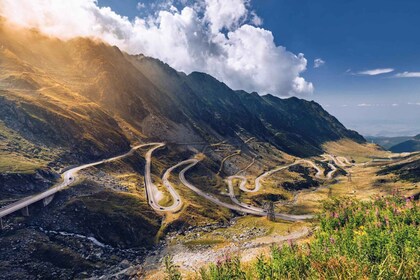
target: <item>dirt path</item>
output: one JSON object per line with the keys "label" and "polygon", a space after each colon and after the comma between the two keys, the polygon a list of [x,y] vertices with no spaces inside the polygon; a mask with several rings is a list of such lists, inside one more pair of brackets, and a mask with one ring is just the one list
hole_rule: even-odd
{"label": "dirt path", "polygon": [[263,253],[268,253],[271,245],[289,241],[293,241],[304,238],[310,235],[311,231],[308,227],[303,227],[303,228],[285,235],[272,234],[267,236],[259,237],[255,239],[243,242],[231,242],[222,247],[215,246],[210,248],[205,248],[193,249],[182,244],[178,244],[170,247],[153,256],[146,260],[146,267],[150,272],[146,279],[162,279],[161,271],[154,271],[162,269],[159,265],[151,266],[152,263],[156,264],[161,262],[162,258],[168,255],[172,256],[175,265],[179,266],[180,271],[187,271],[189,272],[198,271],[199,268],[224,259],[228,256],[239,256],[242,262],[250,262]]}

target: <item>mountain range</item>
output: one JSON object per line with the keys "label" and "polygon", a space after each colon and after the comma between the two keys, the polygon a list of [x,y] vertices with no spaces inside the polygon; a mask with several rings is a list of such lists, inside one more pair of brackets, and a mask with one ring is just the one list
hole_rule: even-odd
{"label": "mountain range", "polygon": [[[366,141],[357,133],[347,129],[317,103],[296,98],[281,99],[271,95],[261,96],[257,94],[233,90],[208,74],[195,72],[187,74],[177,71],[161,61],[141,55],[128,55],[117,48],[92,39],[81,38],[64,41],[46,36],[34,30],[17,29],[2,21],[0,28],[0,64],[2,70],[0,76],[0,133],[6,151],[22,161],[29,161],[35,165],[56,162],[73,163],[100,158],[128,150],[130,143],[155,139],[171,143],[198,142],[213,143],[223,141],[241,144],[245,137],[255,137],[289,154],[304,157],[322,153],[322,143],[347,138],[360,143]],[[38,157],[33,157],[33,150],[40,151]],[[12,149],[16,144],[20,149]],[[16,139],[22,139],[17,144]]]}
{"label": "mountain range", "polygon": [[[364,199],[385,190],[390,192],[396,185],[395,177],[412,194],[416,189],[411,186],[418,182],[419,156],[393,155],[374,144],[368,144],[360,134],[347,128],[315,102],[295,97],[285,98],[233,89],[206,73],[194,72],[187,74],[174,69],[160,60],[140,54],[132,55],[92,38],[78,38],[63,40],[47,36],[36,30],[15,27],[0,18],[0,206],[5,214],[1,219],[0,246],[0,279],[30,279],[34,278],[82,279],[133,279],[160,268],[161,259],[174,248],[184,256],[189,266],[191,259],[187,253],[193,248],[201,250],[197,254],[217,259],[206,253],[232,242],[239,242],[248,248],[258,250],[300,236],[305,239],[314,233],[316,226],[315,214],[320,213],[323,202],[329,198],[339,199],[349,196]],[[382,164],[389,164],[388,169],[382,170]],[[269,212],[275,216],[272,222]]]}

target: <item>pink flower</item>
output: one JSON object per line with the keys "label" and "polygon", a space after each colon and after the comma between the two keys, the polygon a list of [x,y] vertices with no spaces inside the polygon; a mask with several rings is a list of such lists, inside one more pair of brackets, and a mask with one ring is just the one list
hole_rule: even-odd
{"label": "pink flower", "polygon": [[386,226],[389,227],[389,219],[386,215],[385,218]]}

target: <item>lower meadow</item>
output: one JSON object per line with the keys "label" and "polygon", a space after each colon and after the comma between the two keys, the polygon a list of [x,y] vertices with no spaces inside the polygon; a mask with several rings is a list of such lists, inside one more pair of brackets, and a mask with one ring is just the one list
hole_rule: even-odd
{"label": "lower meadow", "polygon": [[[319,225],[315,231],[313,236],[308,242],[297,244],[291,241],[281,244],[273,245],[269,255],[261,255],[254,261],[250,263],[241,263],[240,259],[234,256],[226,258],[201,269],[193,278],[206,280],[235,279],[359,279],[420,279],[419,261],[420,257],[420,232],[419,227],[420,221],[419,202],[412,197],[404,197],[395,192],[392,196],[376,197],[369,201],[358,201],[351,199],[333,199],[324,203],[322,212],[319,216]],[[179,279],[180,275],[169,261],[167,267],[167,279]]]}

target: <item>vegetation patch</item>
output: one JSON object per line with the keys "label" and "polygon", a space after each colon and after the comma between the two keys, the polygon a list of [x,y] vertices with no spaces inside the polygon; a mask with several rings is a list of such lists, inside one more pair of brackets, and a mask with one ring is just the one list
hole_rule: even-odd
{"label": "vegetation patch", "polygon": [[383,175],[392,173],[397,175],[398,176],[403,180],[409,181],[415,183],[420,182],[420,159],[417,159],[417,160],[394,165],[386,167],[378,172],[378,175]]}
{"label": "vegetation patch", "polygon": [[296,244],[289,242],[281,246],[273,246],[269,256],[262,255],[254,262],[246,265],[240,262],[239,258],[228,258],[201,269],[195,278],[204,280],[209,279],[420,279],[420,270],[418,263],[420,256],[420,233],[419,229],[420,219],[419,202],[411,198],[406,198],[395,194],[387,197],[378,197],[368,202],[362,202],[350,199],[335,199],[325,203],[323,208],[324,212],[319,217],[319,228],[310,242],[303,244]]}
{"label": "vegetation patch", "polygon": [[46,261],[51,263],[55,266],[62,268],[70,269],[77,273],[87,269],[93,268],[92,264],[85,260],[80,256],[76,254],[69,249],[58,245],[53,244],[49,244],[37,243],[35,252],[33,254],[34,257],[39,259],[43,261]]}

